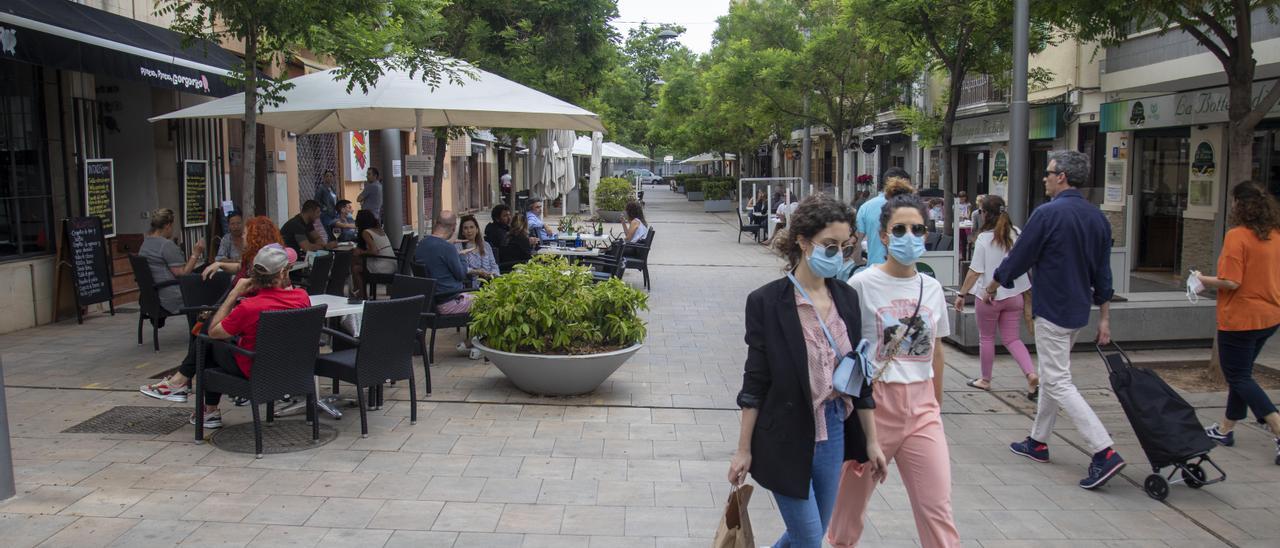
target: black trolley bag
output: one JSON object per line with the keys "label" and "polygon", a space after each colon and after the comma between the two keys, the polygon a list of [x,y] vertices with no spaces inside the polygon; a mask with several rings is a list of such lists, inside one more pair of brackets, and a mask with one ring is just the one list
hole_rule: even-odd
{"label": "black trolley bag", "polygon": [[[1097,349],[1107,368],[1111,385],[1139,442],[1153,469],[1153,473],[1144,480],[1143,489],[1152,499],[1165,500],[1169,494],[1171,484],[1184,483],[1189,487],[1197,488],[1226,480],[1225,472],[1212,461],[1208,455],[1215,444],[1206,434],[1196,415],[1195,409],[1151,369],[1134,367],[1120,346],[1113,343],[1114,352],[1109,352],[1100,345]],[[1205,463],[1216,470],[1219,477],[1209,480],[1204,467]],[[1172,467],[1167,476],[1161,474],[1161,468]]]}

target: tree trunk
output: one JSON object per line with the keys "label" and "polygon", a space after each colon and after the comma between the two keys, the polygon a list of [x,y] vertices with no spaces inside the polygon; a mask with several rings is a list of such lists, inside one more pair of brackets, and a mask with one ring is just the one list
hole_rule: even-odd
{"label": "tree trunk", "polygon": [[[847,188],[845,182],[845,156],[844,152],[847,144],[843,138],[838,136],[835,140],[836,149],[835,154],[837,158],[837,167],[834,184],[834,188],[838,193],[840,200],[845,202],[852,203],[850,197],[852,194],[851,188]],[[844,131],[840,131],[837,135],[842,135]]]}
{"label": "tree trunk", "polygon": [[[952,163],[952,134],[961,96],[962,84],[966,74],[965,68],[961,66],[953,66],[950,74],[947,108],[945,112],[940,134],[941,150],[939,161],[939,183],[944,192],[944,215],[947,234],[951,234],[953,224],[959,222],[954,217],[954,204],[955,184],[952,180],[953,176]],[[959,242],[953,244],[958,246]]]}
{"label": "tree trunk", "polygon": [[[257,107],[256,103],[257,93],[257,48],[258,38],[255,32],[249,32],[245,42],[245,60],[246,72],[244,82],[244,120],[242,136],[243,154],[242,158],[243,170],[242,197],[240,207],[249,218],[256,215],[255,201],[256,193],[256,162],[257,136],[256,125]],[[256,29],[256,24],[250,27]]]}
{"label": "tree trunk", "polygon": [[432,129],[436,142],[434,165],[434,175],[432,179],[432,202],[431,221],[438,219],[442,211],[442,205],[443,185],[445,160],[448,150],[449,127],[442,127]]}

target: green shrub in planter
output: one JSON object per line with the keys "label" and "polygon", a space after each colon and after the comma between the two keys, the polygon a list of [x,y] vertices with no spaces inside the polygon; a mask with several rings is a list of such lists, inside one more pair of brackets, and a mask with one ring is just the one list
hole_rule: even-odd
{"label": "green shrub in planter", "polygon": [[634,198],[634,188],[631,182],[626,179],[613,177],[601,179],[596,189],[597,209],[608,211],[623,211],[627,203]]}
{"label": "green shrub in planter", "polygon": [[704,194],[705,200],[726,200],[730,199],[733,186],[731,181],[720,179],[707,182],[702,187]]}
{"label": "green shrub in planter", "polygon": [[704,184],[706,180],[705,178],[697,177],[684,180],[684,185],[686,192],[702,192]]}
{"label": "green shrub in planter", "polygon": [[590,268],[570,265],[565,258],[539,255],[513,271],[486,282],[476,294],[471,310],[470,333],[488,347],[505,352],[562,355],[595,354],[629,347],[644,341],[647,327],[637,313],[647,309],[647,295],[616,278],[600,283],[593,283]]}

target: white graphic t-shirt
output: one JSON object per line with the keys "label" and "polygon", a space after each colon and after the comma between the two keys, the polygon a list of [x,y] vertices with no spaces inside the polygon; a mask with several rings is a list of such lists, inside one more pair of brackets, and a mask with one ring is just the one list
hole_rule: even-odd
{"label": "white graphic t-shirt", "polygon": [[[888,368],[880,378],[882,382],[907,384],[926,381],[933,377],[932,356],[936,339],[951,334],[944,293],[940,283],[928,275],[919,275],[909,278],[895,278],[875,266],[858,272],[849,280],[849,284],[858,292],[861,309],[862,338],[872,342],[872,359],[877,369]],[[916,310],[918,299],[920,323],[913,325],[907,324]],[[904,329],[905,333],[893,350],[895,335]]]}

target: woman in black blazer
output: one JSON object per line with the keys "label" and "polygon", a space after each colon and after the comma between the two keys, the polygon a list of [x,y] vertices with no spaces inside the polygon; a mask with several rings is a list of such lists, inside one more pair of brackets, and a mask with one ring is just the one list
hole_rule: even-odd
{"label": "woman in black blazer", "polygon": [[818,194],[805,200],[792,216],[792,229],[780,246],[788,261],[788,276],[765,285],[749,295],[746,308],[746,341],[748,349],[742,388],[736,399],[742,411],[738,449],[730,463],[728,478],[733,485],[742,484],[748,471],[759,484],[772,491],[787,528],[777,545],[804,548],[821,546],[833,508],[844,461],[864,462],[862,471],[883,482],[887,466],[876,439],[870,386],[864,386],[856,398],[833,392],[831,378],[838,361],[858,345],[860,312],[857,293],[849,286],[833,279],[857,248],[852,236],[853,212],[848,205]]}

